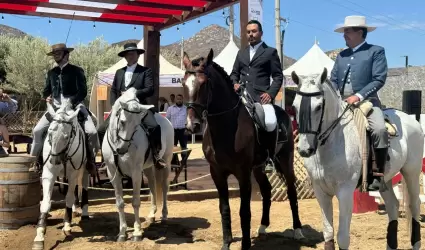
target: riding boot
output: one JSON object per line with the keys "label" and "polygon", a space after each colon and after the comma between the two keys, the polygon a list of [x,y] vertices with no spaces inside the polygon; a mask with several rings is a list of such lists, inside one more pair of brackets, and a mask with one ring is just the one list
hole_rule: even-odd
{"label": "riding boot", "polygon": [[375,149],[376,168],[375,165],[372,169],[373,175],[373,182],[368,186],[368,190],[371,191],[377,191],[380,189],[384,182],[384,178],[385,166],[387,161],[388,153],[388,148],[379,148]]}
{"label": "riding boot", "polygon": [[153,160],[156,168],[161,169],[166,167],[166,164],[164,160],[160,157],[159,158],[159,153],[161,149],[161,128],[158,124],[157,126],[151,129],[150,129],[148,137],[152,152],[153,156]]}
{"label": "riding boot", "polygon": [[87,136],[86,134],[86,151],[87,157],[86,168],[88,172],[89,172],[91,176],[96,176],[97,173],[96,172],[95,153],[94,155],[93,149],[90,143],[88,134]]}
{"label": "riding boot", "polygon": [[265,134],[266,139],[265,142],[267,146],[266,151],[267,149],[267,157],[266,164],[264,170],[265,173],[273,173],[275,170],[274,157],[276,149],[277,143],[277,129],[269,133],[268,131],[266,135]]}

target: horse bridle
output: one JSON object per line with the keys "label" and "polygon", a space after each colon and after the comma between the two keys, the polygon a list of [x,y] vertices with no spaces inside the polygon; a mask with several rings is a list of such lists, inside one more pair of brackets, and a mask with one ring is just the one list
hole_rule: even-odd
{"label": "horse bridle", "polygon": [[236,109],[239,105],[241,101],[241,97],[235,106],[229,109],[222,112],[214,113],[209,113],[208,109],[209,107],[210,100],[212,99],[211,94],[212,96],[211,89],[210,79],[208,76],[208,67],[206,67],[204,71],[200,70],[186,70],[185,74],[189,74],[194,75],[197,73],[205,74],[207,77],[205,84],[207,85],[208,91],[207,104],[205,105],[199,103],[191,102],[187,102],[186,104],[188,109],[190,109],[194,110],[195,114],[199,117],[204,120],[208,117],[223,115],[232,111]]}
{"label": "horse bridle", "polygon": [[[129,143],[129,147],[130,146],[134,136],[138,130],[137,128],[134,130],[130,138],[128,139],[124,138],[119,135],[119,124],[121,113],[120,111],[122,110],[129,113],[135,114],[139,114],[145,111],[141,110],[143,111],[133,111],[120,107],[122,108],[119,108],[116,114],[117,118],[116,125],[115,133],[117,140],[121,140],[127,143]],[[109,136],[107,136],[108,142],[111,148],[113,148],[109,138]],[[137,100],[130,100],[127,102],[133,101],[140,102]],[[141,125],[138,126],[142,127]],[[115,151],[114,153],[116,153]]]}
{"label": "horse bridle", "polygon": [[[346,112],[350,109],[352,105],[347,105],[347,106],[339,117],[335,120],[332,123],[329,127],[322,132],[323,119],[325,111],[325,105],[326,103],[324,98],[323,100],[322,111],[321,113],[319,125],[317,130],[315,131],[311,129],[311,116],[308,117],[300,117],[300,122],[305,118],[303,122],[307,122],[307,124],[304,123],[300,125],[298,130],[299,134],[314,134],[321,146],[325,144],[331,133],[340,121]],[[302,97],[300,109],[304,109],[311,111],[311,97],[320,96],[324,96],[324,91],[318,91],[309,93],[300,91],[299,90],[295,92]],[[306,106],[309,106],[308,109]],[[302,111],[305,112],[305,110]]]}
{"label": "horse bridle", "polygon": [[[68,139],[68,141],[65,147],[58,153],[54,154],[52,153],[52,149],[50,149],[50,153],[48,153],[52,156],[60,156],[64,155],[68,150],[69,152],[69,148],[75,138],[76,133],[76,129],[73,123],[71,122],[55,119],[52,120],[54,121],[61,124],[67,124],[71,126],[71,133]],[[48,138],[48,140],[51,147],[52,143],[52,136],[50,132]]]}

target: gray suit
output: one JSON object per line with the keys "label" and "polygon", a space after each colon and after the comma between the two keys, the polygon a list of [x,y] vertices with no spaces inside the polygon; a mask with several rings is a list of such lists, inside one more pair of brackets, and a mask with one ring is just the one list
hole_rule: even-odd
{"label": "gray suit", "polygon": [[344,50],[337,56],[335,64],[331,74],[331,82],[340,90],[341,94],[345,98],[355,94],[372,102],[374,106],[372,112],[368,118],[369,124],[372,131],[371,134],[375,150],[376,149],[388,147],[388,137],[385,125],[383,112],[380,107],[381,103],[378,97],[377,93],[384,85],[386,80],[388,68],[384,48],[379,46],[364,43],[355,51],[349,48]]}

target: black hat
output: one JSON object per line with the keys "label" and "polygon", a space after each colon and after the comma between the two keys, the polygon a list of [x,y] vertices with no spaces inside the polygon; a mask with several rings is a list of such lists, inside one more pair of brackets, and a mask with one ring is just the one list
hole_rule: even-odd
{"label": "black hat", "polygon": [[131,51],[137,51],[139,55],[145,53],[145,50],[143,49],[138,48],[136,43],[128,43],[124,45],[124,50],[119,53],[118,52],[118,56],[123,57],[125,56],[126,52]]}

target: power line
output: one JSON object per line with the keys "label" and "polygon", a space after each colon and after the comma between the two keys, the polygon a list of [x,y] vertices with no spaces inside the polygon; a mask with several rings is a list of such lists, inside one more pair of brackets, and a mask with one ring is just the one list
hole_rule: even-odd
{"label": "power line", "polygon": [[[327,1],[334,4],[344,8],[351,11],[355,12],[364,16],[370,17],[371,18],[385,23],[391,25],[395,25],[391,23],[390,23],[386,20],[381,19],[371,16],[359,11],[353,9],[332,0],[325,0]],[[408,29],[408,31],[410,31],[422,35],[420,36],[425,35],[425,33],[419,33],[414,31],[416,30],[412,29]],[[394,24],[397,26],[401,28],[403,28],[405,27],[398,24]]]}
{"label": "power line", "polygon": [[[425,31],[425,29],[423,29],[419,27],[412,26],[412,25],[401,20],[398,20],[392,17],[387,15],[388,16],[384,16],[387,18],[395,21],[396,22],[403,23],[407,26],[411,27],[413,29],[418,29],[424,31]],[[366,9],[365,7],[358,4],[349,0],[346,0],[346,2],[348,2],[361,8]],[[381,16],[383,16],[382,14]]]}

